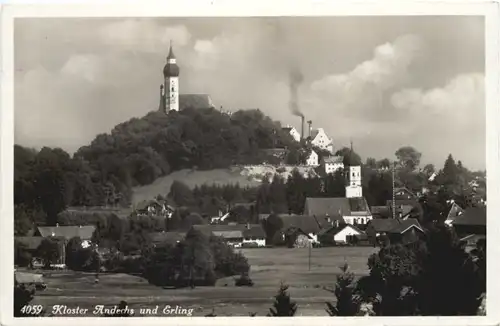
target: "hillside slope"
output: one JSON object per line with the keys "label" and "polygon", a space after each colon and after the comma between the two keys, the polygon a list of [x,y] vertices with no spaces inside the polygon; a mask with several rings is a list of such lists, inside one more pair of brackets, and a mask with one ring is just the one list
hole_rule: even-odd
{"label": "hillside slope", "polygon": [[[261,184],[263,178],[267,176],[269,180],[276,174],[281,175],[286,180],[296,166],[286,166],[279,168],[269,165],[252,165],[250,166],[234,166],[228,169],[217,169],[202,171],[187,169],[176,171],[166,176],[158,178],[151,184],[133,188],[132,201],[132,206],[144,200],[152,199],[160,194],[167,195],[173,182],[177,180],[182,182],[191,188],[205,184],[209,185],[216,184],[220,185],[229,184],[238,184],[243,187],[250,186],[257,186]],[[307,167],[296,167],[302,175],[315,174],[313,168]]]}

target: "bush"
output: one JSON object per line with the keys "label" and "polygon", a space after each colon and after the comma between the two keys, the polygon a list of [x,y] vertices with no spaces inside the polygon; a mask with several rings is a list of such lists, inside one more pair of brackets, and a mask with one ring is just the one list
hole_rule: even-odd
{"label": "bush", "polygon": [[235,286],[241,287],[242,286],[250,286],[250,287],[254,285],[254,283],[251,279],[248,274],[243,274],[239,277],[241,278],[236,279],[235,284]]}
{"label": "bush", "polygon": [[29,266],[32,258],[32,256],[28,251],[26,245],[20,242],[16,241],[15,242],[15,254],[14,259],[15,265],[22,267],[24,267]]}
{"label": "bush", "polygon": [[296,303],[291,301],[290,297],[287,291],[288,290],[288,286],[282,283],[281,284],[278,293],[275,297],[275,301],[272,308],[270,308],[270,312],[267,316],[281,316],[292,317],[296,314],[297,307]]}

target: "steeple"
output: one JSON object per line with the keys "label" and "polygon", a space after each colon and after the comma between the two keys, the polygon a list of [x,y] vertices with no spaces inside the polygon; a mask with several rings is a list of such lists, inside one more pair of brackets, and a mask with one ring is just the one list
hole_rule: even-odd
{"label": "steeple", "polygon": [[171,39],[170,44],[169,52],[167,58],[167,62],[170,59],[176,59],[176,58],[173,52],[173,45],[172,47],[173,43]]}
{"label": "steeple", "polygon": [[179,110],[179,78],[180,70],[178,65],[177,65],[175,56],[173,50],[172,42],[170,42],[170,46],[166,64],[163,70],[164,79],[164,83],[163,87],[161,91],[162,97],[163,102],[164,112],[177,111]]}

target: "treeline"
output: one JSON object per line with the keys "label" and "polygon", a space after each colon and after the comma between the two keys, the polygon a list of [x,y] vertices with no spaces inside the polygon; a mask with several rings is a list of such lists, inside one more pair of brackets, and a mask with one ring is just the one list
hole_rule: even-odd
{"label": "treeline", "polygon": [[72,156],[60,149],[43,148],[40,152],[16,145],[14,149],[15,201],[17,215],[30,216],[29,220],[23,217],[18,218],[20,229],[25,229],[29,223],[56,225],[58,213],[62,211],[68,206],[129,206],[132,187],[151,183],[156,179],[173,171],[185,168],[205,169],[222,168],[235,164],[255,164],[267,159],[262,149],[280,146],[292,149],[297,146],[289,135],[285,134],[278,123],[273,121],[258,110],[248,110],[236,112],[230,116],[213,109],[203,109],[195,110],[187,109],[166,115],[159,112],[152,112],[140,119],[135,118],[116,126],[111,133],[98,135],[89,146],[82,147]]}

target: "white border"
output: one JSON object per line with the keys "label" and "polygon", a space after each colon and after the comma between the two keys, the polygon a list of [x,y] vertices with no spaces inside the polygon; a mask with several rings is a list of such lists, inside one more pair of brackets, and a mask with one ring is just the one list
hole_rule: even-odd
{"label": "white border", "polygon": [[[0,325],[87,325],[93,323],[109,325],[135,325],[139,322],[155,325],[190,325],[230,325],[252,323],[275,325],[306,325],[314,318],[315,325],[341,324],[350,325],[486,325],[499,324],[500,286],[495,271],[500,271],[500,248],[494,244],[500,233],[500,203],[494,200],[500,198],[499,147],[500,102],[499,89],[500,54],[499,43],[500,27],[498,22],[499,14],[499,1],[402,1],[356,1],[339,0],[335,1],[303,0],[211,0],[202,1],[174,0],[166,2],[98,1],[67,1],[37,1],[38,5],[29,5],[27,1],[17,1],[15,5],[3,5],[1,16],[2,36],[1,76],[0,147],[1,158],[0,219],[1,226],[2,256],[0,287],[2,291]],[[114,318],[18,318],[14,320],[12,316],[13,260],[13,141],[13,67],[13,20],[17,17],[144,17],[177,16],[195,17],[206,16],[323,16],[327,15],[345,16],[350,15],[366,16],[373,15],[481,15],[486,17],[486,92],[487,122],[486,126],[487,150],[488,238],[488,266],[487,317],[371,317],[350,317],[346,318],[316,317],[272,318],[264,317],[219,317],[214,318],[192,317],[144,318],[139,317],[122,319]]]}

